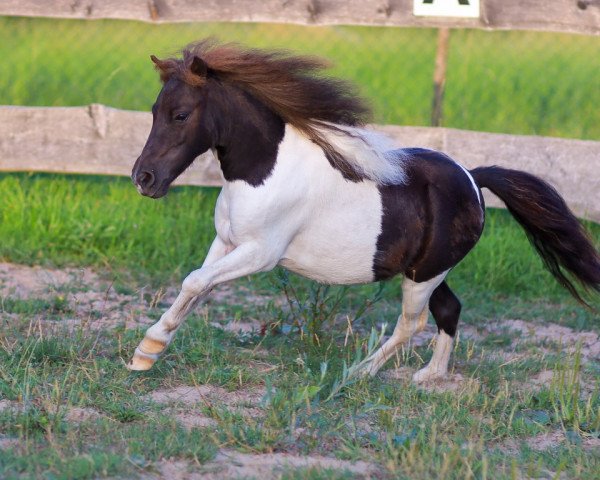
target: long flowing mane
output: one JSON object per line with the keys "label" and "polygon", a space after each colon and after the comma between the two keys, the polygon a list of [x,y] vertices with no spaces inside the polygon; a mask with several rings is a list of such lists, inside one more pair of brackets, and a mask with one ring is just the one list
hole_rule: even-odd
{"label": "long flowing mane", "polygon": [[[362,128],[371,116],[371,109],[351,83],[324,75],[324,70],[330,66],[329,62],[315,56],[294,55],[284,50],[263,50],[243,47],[235,43],[220,43],[212,38],[189,44],[182,52],[183,59],[171,58],[160,60],[152,57],[164,83],[174,76],[193,86],[202,86],[207,79],[193,73],[191,67],[194,57],[200,57],[207,65],[209,74],[218,77],[221,81],[235,84],[257,98],[283,119],[323,149],[329,161],[349,179],[357,181],[365,177],[380,181],[403,181],[403,172],[392,158],[388,158],[371,142],[374,137],[371,132],[362,136]],[[363,164],[355,158],[349,159],[343,150],[344,145],[353,148],[357,147],[357,141],[342,142],[340,136],[363,140],[364,148],[375,158],[367,159],[367,164]]]}

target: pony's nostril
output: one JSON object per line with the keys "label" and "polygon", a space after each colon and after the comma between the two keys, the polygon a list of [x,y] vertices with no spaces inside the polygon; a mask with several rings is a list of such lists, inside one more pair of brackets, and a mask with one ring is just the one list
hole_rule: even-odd
{"label": "pony's nostril", "polygon": [[155,181],[155,177],[153,173],[149,171],[141,171],[137,176],[137,184],[144,188],[149,188],[153,185]]}

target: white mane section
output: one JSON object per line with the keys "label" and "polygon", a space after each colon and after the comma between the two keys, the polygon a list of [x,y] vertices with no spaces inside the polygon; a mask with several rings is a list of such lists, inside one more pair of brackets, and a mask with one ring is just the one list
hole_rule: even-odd
{"label": "white mane section", "polygon": [[388,137],[383,134],[370,129],[336,125],[332,125],[332,129],[322,127],[319,131],[335,150],[359,173],[381,185],[401,184],[406,182],[406,175],[404,165],[404,155],[397,145]]}

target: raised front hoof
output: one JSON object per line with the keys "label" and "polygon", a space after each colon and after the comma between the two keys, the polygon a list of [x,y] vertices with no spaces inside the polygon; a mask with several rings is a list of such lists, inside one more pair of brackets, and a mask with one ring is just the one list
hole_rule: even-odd
{"label": "raised front hoof", "polygon": [[446,371],[442,371],[431,369],[426,367],[414,373],[412,377],[412,381],[417,384],[432,381],[446,377],[447,373]]}
{"label": "raised front hoof", "polygon": [[146,371],[150,369],[154,364],[155,360],[145,357],[134,355],[130,362],[126,364],[126,368],[131,371]]}
{"label": "raised front hoof", "polygon": [[136,349],[133,357],[130,362],[126,365],[129,370],[138,371],[144,371],[150,369],[158,359],[161,353],[163,353],[167,346],[166,342],[147,337],[145,337]]}
{"label": "raised front hoof", "polygon": [[145,371],[150,369],[154,364],[158,358],[158,355],[149,355],[139,351],[139,347],[135,352],[133,358],[126,365],[127,368],[132,371]]}

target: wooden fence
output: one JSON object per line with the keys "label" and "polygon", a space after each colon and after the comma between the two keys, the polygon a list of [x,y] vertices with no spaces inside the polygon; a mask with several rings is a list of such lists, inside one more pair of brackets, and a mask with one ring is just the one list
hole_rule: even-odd
{"label": "wooden fence", "polygon": [[[120,175],[130,175],[134,161],[141,151],[150,130],[152,118],[150,113],[119,110],[95,104],[87,107],[0,107],[0,171],[44,171],[48,172]],[[375,126],[395,140],[398,146],[419,146],[444,151],[468,168],[484,165],[498,165],[526,170],[542,177],[554,184],[579,216],[600,222],[600,142],[540,137],[485,133],[444,128],[385,126]],[[210,153],[202,156],[177,180],[179,184],[216,186],[221,184],[221,174],[217,163]],[[489,195],[487,201],[490,206],[502,206],[493,196]]]}
{"label": "wooden fence", "polygon": [[325,25],[347,24],[352,25],[379,25],[413,27],[442,27],[498,29],[527,29],[600,35],[600,0],[480,0],[480,18],[466,18],[414,17],[413,13],[413,0],[127,0],[3,0],[0,5],[0,15],[37,16],[88,19],[108,18],[137,20],[153,22],[268,22]]}
{"label": "wooden fence", "polygon": [[[600,0],[480,0],[480,18],[415,17],[412,13],[413,0],[131,0],[5,0],[0,3],[0,15],[34,16],[85,19],[113,18],[156,22],[219,21],[296,23],[306,25],[334,25],[339,24],[423,27],[505,29],[525,29],[600,35]],[[37,171],[92,174],[129,175],[135,159],[140,152],[150,129],[151,117],[149,113],[118,110],[95,104],[87,107],[0,107],[0,171]],[[546,179],[555,185],[578,215],[600,223],[600,142],[485,133],[442,128],[379,126],[401,146],[422,146],[444,151],[468,168],[495,164],[529,171]],[[221,175],[217,164],[210,154],[205,154],[177,181],[181,184],[200,185],[221,185]],[[487,196],[488,205],[502,206],[493,196]],[[443,78],[435,80],[443,86]]]}

